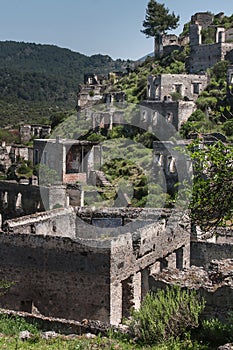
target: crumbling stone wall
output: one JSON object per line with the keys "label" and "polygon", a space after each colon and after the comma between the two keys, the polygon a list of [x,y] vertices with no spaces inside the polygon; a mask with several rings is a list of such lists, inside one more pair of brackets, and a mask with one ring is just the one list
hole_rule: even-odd
{"label": "crumbling stone wall", "polygon": [[218,62],[225,59],[226,54],[232,50],[233,50],[233,43],[217,43],[213,44],[206,44],[191,46],[190,49],[190,57],[189,61],[190,69],[190,73],[195,73],[200,71],[204,71],[208,68],[212,67],[214,65]]}
{"label": "crumbling stone wall", "polygon": [[5,221],[3,227],[4,231],[10,234],[14,233],[15,234],[21,233],[25,234],[42,235],[49,235],[66,237],[75,238],[75,219],[74,210],[73,206],[68,208],[61,208],[41,213],[37,213],[33,215],[20,217],[20,218]]}
{"label": "crumbling stone wall", "polygon": [[0,181],[0,213],[2,214],[3,220],[10,218],[14,218],[19,216],[26,215],[54,208],[54,206],[66,206],[67,198],[66,187],[61,185],[48,187],[29,184],[22,184],[15,181]]}
{"label": "crumbling stone wall", "polygon": [[[220,61],[226,59],[226,54],[232,50],[233,50],[233,43],[229,41],[231,41],[231,31],[226,34],[226,30],[222,27],[217,27],[216,25],[215,42],[212,44],[202,44],[202,34],[201,32],[202,28],[207,28],[212,25],[213,18],[213,14],[203,13],[197,13],[191,17],[190,34],[190,46],[189,69],[189,73],[195,73],[200,71],[204,71]],[[220,15],[224,15],[223,13]]]}
{"label": "crumbling stone wall", "polygon": [[[133,237],[128,234],[122,236],[112,242],[111,269],[111,301],[115,300],[114,305],[112,302],[111,315],[111,323],[116,324],[120,322],[122,315],[122,309],[125,316],[129,310],[130,302],[135,305],[139,306],[144,294],[149,291],[148,284],[148,277],[155,268],[163,269],[164,265],[176,267],[180,264],[179,259],[180,255],[177,252],[181,249],[183,253],[181,266],[189,266],[189,234],[178,225],[170,226],[166,226],[166,222],[160,221],[145,227],[134,232]],[[127,300],[127,304],[124,304],[124,300]]]}
{"label": "crumbling stone wall", "polygon": [[[125,208],[97,210],[91,210],[87,208],[79,208],[77,213],[78,219],[76,227],[78,236],[82,235],[89,239],[89,244],[92,244],[97,237],[101,237],[111,244],[110,298],[110,322],[113,324],[118,324],[123,316],[127,316],[132,305],[139,307],[142,299],[148,290],[148,277],[152,271],[158,270],[161,271],[164,267],[171,266],[179,268],[189,266],[190,244],[189,220],[184,217],[176,216],[174,211],[167,210],[163,210],[135,208]],[[109,222],[111,217],[116,226],[110,227]],[[184,226],[180,225],[181,220]]]}
{"label": "crumbling stone wall", "polygon": [[10,167],[13,164],[18,160],[20,159],[29,160],[33,163],[33,151],[32,147],[28,147],[20,145],[8,145],[7,146],[5,142],[2,142],[0,148],[0,172],[5,173],[7,173],[7,171]]}
{"label": "crumbling stone wall", "polygon": [[184,97],[189,100],[196,100],[199,94],[204,90],[207,85],[207,75],[203,74],[202,75],[194,74],[163,74],[156,76],[149,76],[148,79],[147,98],[149,99],[162,101],[166,98],[174,93],[179,93],[184,99]]}
{"label": "crumbling stone wall", "polygon": [[[6,227],[6,231],[0,234],[0,278],[15,282],[8,292],[0,301],[0,306],[29,312],[33,307],[46,316],[52,316],[80,320],[84,318],[95,319],[113,324],[118,324],[124,316],[128,316],[131,305],[138,308],[144,295],[148,290],[148,277],[152,271],[161,270],[165,267],[170,266],[181,268],[189,265],[190,222],[187,217],[180,217],[181,213],[170,210],[144,210],[140,208],[121,208],[101,210],[92,210],[85,208],[74,208],[76,209],[60,210],[25,218],[21,222],[16,220],[8,221]],[[35,233],[29,232],[33,224]],[[72,230],[76,221],[76,230]]]}
{"label": "crumbling stone wall", "polygon": [[203,316],[210,318],[216,318],[225,319],[230,311],[233,311],[232,299],[233,297],[233,274],[232,272],[233,262],[232,258],[223,260],[212,260],[207,270],[199,267],[193,266],[190,268],[181,271],[173,269],[168,269],[149,277],[149,286],[151,291],[155,292],[159,289],[165,289],[167,285],[179,285],[183,288],[193,289],[197,290],[198,294],[206,300],[206,304]]}
{"label": "crumbling stone wall", "polygon": [[195,110],[195,105],[194,101],[173,101],[169,97],[167,101],[145,100],[140,103],[140,126],[146,130],[152,131],[160,140],[167,140],[176,133],[176,131],[180,129],[181,125],[186,122],[189,117]]}
{"label": "crumbling stone wall", "polygon": [[192,169],[192,165],[191,161],[188,156],[184,152],[185,148],[191,141],[183,140],[175,143],[171,141],[155,141],[153,144],[154,161],[153,166],[153,174],[156,181],[163,189],[165,191],[169,193],[174,193],[174,184],[181,183],[185,180],[189,182],[191,181]]}
{"label": "crumbling stone wall", "polygon": [[32,306],[37,308],[44,315],[77,320],[88,319],[98,319],[104,321],[108,320],[110,311],[109,304],[109,291],[110,249],[99,246],[95,248],[85,245],[85,242],[72,240],[68,238],[54,237],[46,235],[12,234],[1,233],[0,238],[0,278],[14,283],[6,295],[2,296],[0,303],[1,307],[18,310],[31,312]]}
{"label": "crumbling stone wall", "polygon": [[33,138],[31,137],[43,138],[50,134],[51,132],[51,127],[50,125],[32,124],[24,124],[26,125],[21,125],[19,130],[20,134],[20,141],[23,143],[28,142]]}
{"label": "crumbling stone wall", "polygon": [[198,241],[196,242],[191,242],[190,249],[190,261],[191,265],[200,266],[207,268],[209,267],[211,260],[215,259],[219,260],[222,259],[233,258],[233,245],[231,244],[224,243],[220,244],[208,242],[204,242]]}
{"label": "crumbling stone wall", "polygon": [[213,14],[212,14],[208,12],[198,12],[191,16],[191,24],[199,23],[197,24],[201,25],[204,29],[205,28],[209,27],[212,23],[214,18]]}

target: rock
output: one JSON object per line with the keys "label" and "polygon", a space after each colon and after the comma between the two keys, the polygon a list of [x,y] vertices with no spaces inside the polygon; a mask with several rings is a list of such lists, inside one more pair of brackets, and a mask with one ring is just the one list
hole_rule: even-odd
{"label": "rock", "polygon": [[233,343],[229,343],[227,344],[226,344],[222,346],[218,347],[218,350],[233,350]]}
{"label": "rock", "polygon": [[21,331],[19,334],[19,339],[23,341],[30,339],[32,336],[32,335],[29,331],[25,330],[26,331]]}
{"label": "rock", "polygon": [[91,333],[87,333],[83,335],[86,339],[92,339],[96,338],[96,335]]}
{"label": "rock", "polygon": [[63,335],[60,337],[64,340],[72,340],[81,339],[81,335],[74,334],[71,334],[67,335]]}
{"label": "rock", "polygon": [[42,332],[41,335],[42,338],[47,340],[50,339],[59,337],[59,334],[53,331],[48,331],[46,332]]}

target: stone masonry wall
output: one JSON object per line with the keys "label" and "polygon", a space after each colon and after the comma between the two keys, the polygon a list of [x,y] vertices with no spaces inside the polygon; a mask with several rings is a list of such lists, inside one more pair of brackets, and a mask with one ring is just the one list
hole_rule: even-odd
{"label": "stone masonry wall", "polygon": [[9,233],[19,234],[17,233],[40,235],[49,235],[66,237],[75,238],[75,216],[74,209],[71,207],[68,208],[61,208],[50,211],[43,212],[28,216],[24,216],[16,219],[5,221],[4,226],[4,231]]}
{"label": "stone masonry wall", "polygon": [[34,216],[8,221],[5,227],[6,231],[0,234],[0,278],[15,282],[8,293],[0,299],[0,307],[25,311],[29,311],[33,308],[37,308],[43,315],[81,320],[85,318],[96,319],[113,324],[118,324],[124,316],[128,316],[131,307],[139,307],[142,299],[148,290],[148,278],[151,272],[157,270],[161,271],[165,267],[175,267],[180,268],[189,266],[190,248],[190,226],[189,219],[182,214],[172,210],[164,209],[157,210],[137,208],[107,208],[103,210],[93,210],[87,208],[60,209]]}
{"label": "stone masonry wall", "polygon": [[217,43],[213,44],[207,44],[191,46],[190,57],[190,73],[195,73],[204,70],[211,67],[218,62],[224,59],[227,52],[231,51],[233,48],[233,43]]}
{"label": "stone masonry wall", "polygon": [[191,242],[190,251],[190,263],[191,265],[200,266],[206,268],[208,268],[212,259],[222,259],[233,258],[233,245],[225,243],[221,244],[212,243],[208,242],[203,242],[199,241],[197,242]]}
{"label": "stone masonry wall", "polygon": [[48,187],[26,184],[26,185],[18,183],[15,181],[0,181],[0,212],[4,220],[11,218],[14,218],[19,216],[32,214],[34,213],[52,209],[57,206],[66,206],[67,196],[66,191],[66,187],[61,185]]}
{"label": "stone masonry wall", "polygon": [[[151,76],[148,77],[148,99],[155,99],[163,101],[165,97],[169,96],[173,93],[178,92],[177,90],[179,87],[179,92],[182,96],[187,98],[190,100],[195,100],[198,96],[205,88],[207,84],[207,75],[203,74],[202,75],[192,74],[162,74],[157,77]],[[195,91],[194,85],[198,85]]]}
{"label": "stone masonry wall", "polygon": [[227,316],[229,312],[233,310],[232,300],[233,296],[233,286],[232,273],[233,259],[226,259],[224,260],[213,260],[210,265],[207,271],[200,267],[192,266],[191,268],[180,271],[175,269],[168,269],[149,277],[149,285],[151,291],[155,292],[159,289],[164,289],[169,285],[180,285],[182,288],[195,289],[200,297],[204,297],[206,303],[204,311],[202,314],[205,318],[217,318],[224,320]]}
{"label": "stone masonry wall", "polygon": [[112,324],[118,324],[121,320],[122,316],[127,316],[131,303],[135,308],[139,307],[144,295],[149,291],[148,278],[151,272],[155,269],[163,270],[163,266],[168,266],[180,268],[189,266],[190,246],[189,224],[184,220],[184,227],[181,227],[176,217],[174,217],[171,224],[167,223],[168,216],[144,227],[138,229],[131,233],[130,232],[119,236],[111,242],[111,288],[110,292],[111,298],[111,310],[110,319]]}
{"label": "stone masonry wall", "polygon": [[106,248],[88,246],[80,242],[65,238],[38,235],[12,234],[0,233],[0,279],[14,283],[7,293],[1,297],[0,303],[0,307],[31,312],[32,308],[37,308],[39,312],[46,316],[51,316],[69,319],[80,320],[85,318],[90,319],[98,319],[101,321],[105,321],[109,320],[110,256],[110,250]]}

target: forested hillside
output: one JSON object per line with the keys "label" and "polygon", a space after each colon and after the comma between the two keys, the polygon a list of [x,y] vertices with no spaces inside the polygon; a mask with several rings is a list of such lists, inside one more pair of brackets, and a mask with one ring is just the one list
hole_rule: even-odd
{"label": "forested hillside", "polygon": [[33,122],[46,122],[51,114],[61,111],[67,111],[75,108],[78,85],[83,82],[84,73],[89,73],[91,72],[105,74],[113,70],[123,70],[127,63],[120,60],[113,61],[109,56],[100,54],[89,57],[73,51],[55,46],[20,42],[6,41],[0,43],[0,125],[3,126],[16,124],[21,120]]}

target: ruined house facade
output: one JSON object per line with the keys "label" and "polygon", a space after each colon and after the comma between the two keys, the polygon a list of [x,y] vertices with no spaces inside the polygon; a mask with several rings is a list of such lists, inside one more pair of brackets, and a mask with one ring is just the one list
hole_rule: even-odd
{"label": "ruined house facade", "polygon": [[[225,28],[218,26],[213,26],[213,21],[214,17],[211,13],[207,12],[200,13],[193,15],[191,19],[190,30],[190,47],[189,70],[190,73],[196,73],[201,71],[205,71],[206,69],[211,67],[220,61],[226,59],[228,54],[233,50],[233,46],[232,39],[233,33],[232,28],[226,31]],[[202,42],[202,29],[210,28],[211,27],[215,29],[215,35],[214,42],[210,44],[206,44]]]}
{"label": "ruined house facade", "polygon": [[100,146],[96,142],[62,139],[58,137],[55,139],[34,139],[34,165],[39,164],[39,163],[46,166],[50,169],[56,170],[57,180],[63,183],[75,183],[78,181],[86,183],[92,170],[100,168],[101,158],[101,153]]}
{"label": "ruined house facade", "polygon": [[20,137],[20,141],[23,143],[29,142],[32,138],[44,138],[51,133],[51,127],[50,125],[32,124],[23,124],[25,125],[21,125],[19,129]]}
{"label": "ruined house facade", "polygon": [[[233,282],[231,274],[232,268],[232,231],[227,234],[223,231],[220,242],[214,242],[210,239],[201,239],[190,235],[191,231],[190,220],[185,214],[175,210],[167,209],[119,208],[103,208],[99,210],[91,208],[69,207],[6,221],[0,236],[0,278],[6,281],[14,281],[8,292],[0,298],[0,307],[33,313],[34,309],[45,316],[81,321],[85,319],[99,320],[114,325],[119,324],[124,317],[129,317],[131,307],[138,309],[147,291],[156,291],[169,285],[178,283],[185,288],[197,288],[207,301],[206,317],[226,316],[227,312],[232,309]],[[228,259],[217,262],[212,259]]]}
{"label": "ruined house facade", "polygon": [[124,208],[95,210],[76,208],[56,209],[56,210],[6,222],[4,231],[0,236],[0,278],[15,282],[6,295],[2,296],[0,303],[1,307],[31,312],[34,306],[42,315],[76,320],[89,319],[96,319],[113,324],[121,323],[122,317],[128,317],[132,306],[138,308],[144,295],[148,290],[148,277],[152,272],[159,271],[168,266],[178,268],[189,267],[190,245],[190,224],[188,219],[170,210],[154,211]]}
{"label": "ruined house facade", "polygon": [[17,161],[20,159],[28,160],[32,162],[33,162],[33,149],[32,147],[28,147],[21,145],[8,145],[3,141],[0,146],[0,172],[4,174],[6,174],[8,169]]}
{"label": "ruined house facade", "polygon": [[[147,99],[140,103],[140,108],[141,110],[140,115],[141,123],[146,130],[152,130],[160,140],[165,140],[172,136],[180,129],[181,125],[187,121],[189,116],[196,110],[195,101],[200,93],[204,90],[207,85],[208,81],[207,75],[203,74],[199,75],[193,74],[163,74],[156,76],[149,76],[147,83]],[[178,96],[175,100],[171,99],[176,95]]]}
{"label": "ruined house facade", "polygon": [[[39,212],[52,209],[56,206],[66,206],[69,202],[68,197],[69,199],[70,190],[66,188],[66,186],[59,185],[49,186],[38,186],[38,184],[29,181],[25,183],[13,181],[0,181],[0,213],[2,217],[3,221],[10,218],[14,218]],[[79,189],[80,202],[79,200],[76,205],[81,205],[81,194]]]}
{"label": "ruined house facade", "polygon": [[154,52],[155,56],[161,57],[162,56],[166,56],[172,53],[172,51],[176,50],[180,51],[182,50],[184,45],[186,45],[189,41],[189,37],[187,36],[183,37],[179,37],[174,34],[164,34],[159,37],[160,38],[155,38],[155,43]]}
{"label": "ruined house facade", "polygon": [[148,100],[168,101],[172,96],[172,94],[176,93],[180,95],[180,98],[183,98],[188,101],[195,101],[200,93],[206,88],[208,81],[207,74],[196,75],[198,74],[161,74],[155,77],[150,75],[148,78],[147,87],[147,96]]}
{"label": "ruined house facade", "polygon": [[79,84],[79,89],[77,95],[77,108],[78,110],[83,109],[83,108],[92,106],[93,104],[102,99],[102,96],[106,88],[106,78],[102,76],[98,76],[97,74],[85,74],[84,77],[84,84]]}
{"label": "ruined house facade", "polygon": [[[178,276],[181,269],[181,277],[186,273],[192,275],[193,268],[189,269],[190,265],[209,268],[212,259],[223,258],[232,258],[232,233],[223,233],[221,241],[202,240],[191,234],[191,223],[189,217],[175,209],[113,208],[90,208],[72,207],[67,205],[67,207],[5,221],[0,237],[0,278],[14,283],[6,294],[0,298],[0,307],[30,312],[34,310],[46,316],[78,320],[87,319],[96,319],[118,325],[124,317],[129,317],[131,307],[139,308],[145,294],[150,290],[156,290],[167,285],[160,280],[170,277],[169,271],[175,271]],[[182,152],[177,154],[172,142],[156,142],[154,148],[155,163],[166,173],[166,181],[177,181],[178,169],[183,174],[183,165],[188,165],[185,158],[181,157]],[[221,284],[219,291],[214,294],[209,290],[205,293],[210,306],[213,295],[218,297],[217,308],[226,297],[228,306],[232,297],[232,287]],[[59,191],[54,191],[54,201],[63,196]],[[217,232],[218,240],[221,233]],[[213,308],[209,313],[213,315]],[[178,146],[183,147],[182,142]],[[47,193],[46,198],[51,196]]]}

